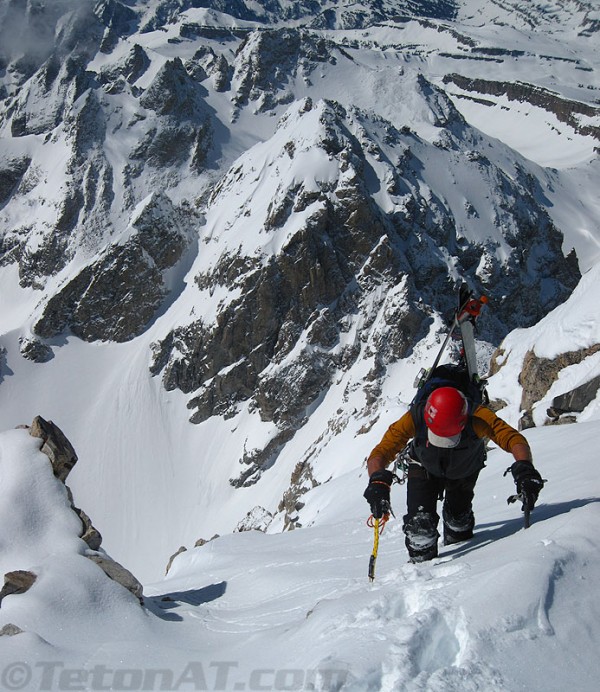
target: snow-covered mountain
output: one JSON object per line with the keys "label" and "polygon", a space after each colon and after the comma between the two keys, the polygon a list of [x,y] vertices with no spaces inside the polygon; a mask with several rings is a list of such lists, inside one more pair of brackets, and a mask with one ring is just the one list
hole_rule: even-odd
{"label": "snow-covered mountain", "polygon": [[287,528],[330,525],[341,494],[362,494],[361,464],[384,430],[408,406],[417,370],[432,363],[454,302],[453,284],[461,279],[491,299],[480,321],[478,346],[482,373],[491,365],[490,395],[508,422],[524,427],[598,419],[598,312],[600,91],[598,48],[600,13],[593,2],[522,3],[515,0],[340,2],[144,0],[140,1],[0,0],[0,430],[31,422],[37,414],[60,425],[80,457],[68,480],[76,500],[102,533],[106,550],[145,582],[158,580],[178,546],[252,527],[276,534]]}

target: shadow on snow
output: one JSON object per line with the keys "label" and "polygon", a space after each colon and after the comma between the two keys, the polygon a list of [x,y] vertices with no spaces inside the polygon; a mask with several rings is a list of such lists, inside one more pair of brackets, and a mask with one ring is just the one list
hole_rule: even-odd
{"label": "shadow on snow", "polygon": [[148,598],[144,600],[144,604],[147,609],[155,615],[163,619],[173,621],[182,621],[183,617],[172,611],[184,604],[194,606],[198,606],[216,600],[225,594],[227,587],[226,580],[200,588],[181,592],[173,592]]}

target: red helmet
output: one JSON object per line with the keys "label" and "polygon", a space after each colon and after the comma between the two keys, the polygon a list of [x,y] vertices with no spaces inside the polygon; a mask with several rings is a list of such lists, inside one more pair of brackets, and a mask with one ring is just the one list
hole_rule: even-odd
{"label": "red helmet", "polygon": [[424,412],[425,423],[431,432],[440,437],[452,437],[457,435],[464,429],[468,415],[468,403],[464,395],[455,388],[446,386],[438,388],[431,393],[426,402]]}

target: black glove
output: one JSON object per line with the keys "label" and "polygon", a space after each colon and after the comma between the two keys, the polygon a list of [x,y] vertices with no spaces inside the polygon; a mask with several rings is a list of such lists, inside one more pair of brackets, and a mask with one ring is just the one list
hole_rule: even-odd
{"label": "black glove", "polygon": [[539,493],[543,487],[544,481],[531,462],[521,461],[515,461],[510,468],[512,474],[517,488],[517,494],[521,495],[523,501],[523,505],[533,509],[538,498]]}
{"label": "black glove", "polygon": [[394,476],[388,469],[381,471],[375,471],[370,477],[369,483],[363,495],[369,504],[374,518],[379,519],[391,511],[390,496],[390,491]]}

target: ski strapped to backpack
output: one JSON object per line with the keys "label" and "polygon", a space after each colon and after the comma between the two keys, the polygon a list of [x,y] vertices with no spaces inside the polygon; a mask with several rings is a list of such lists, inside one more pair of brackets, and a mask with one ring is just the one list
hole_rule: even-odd
{"label": "ski strapped to backpack", "polygon": [[[472,293],[464,283],[459,288],[458,306],[453,316],[449,331],[430,369],[421,369],[415,381],[417,392],[411,403],[411,407],[426,394],[431,393],[435,388],[443,386],[454,386],[475,403],[487,403],[487,395],[485,389],[486,381],[480,378],[478,374],[474,334],[476,323],[482,309],[488,302],[486,297],[474,298]],[[450,340],[455,334],[459,330],[462,345],[459,364],[438,365]]]}

